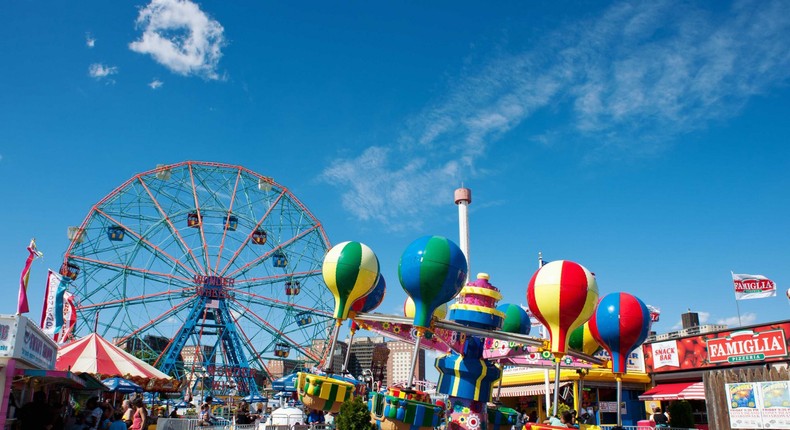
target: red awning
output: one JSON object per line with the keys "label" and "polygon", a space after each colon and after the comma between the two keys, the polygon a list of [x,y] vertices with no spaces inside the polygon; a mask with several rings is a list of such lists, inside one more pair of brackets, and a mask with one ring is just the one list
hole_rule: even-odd
{"label": "red awning", "polygon": [[647,391],[643,394],[639,396],[639,400],[645,401],[656,400],[677,400],[682,399],[705,400],[705,390],[702,382],[683,382],[681,383],[675,383],[661,384]]}

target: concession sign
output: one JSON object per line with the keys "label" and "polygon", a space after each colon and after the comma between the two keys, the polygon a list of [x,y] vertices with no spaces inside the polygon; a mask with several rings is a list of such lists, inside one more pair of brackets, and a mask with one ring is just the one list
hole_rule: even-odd
{"label": "concession sign", "polygon": [[739,328],[735,330],[707,333],[700,335],[652,342],[643,344],[643,349],[646,371],[658,373],[707,368],[747,365],[788,359],[790,320],[777,323]]}

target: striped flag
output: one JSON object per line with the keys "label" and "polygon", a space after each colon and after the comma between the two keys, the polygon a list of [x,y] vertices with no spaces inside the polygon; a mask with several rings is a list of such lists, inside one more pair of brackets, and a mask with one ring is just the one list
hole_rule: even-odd
{"label": "striped flag", "polygon": [[736,300],[752,299],[757,298],[772,297],[776,296],[776,286],[774,282],[763,275],[737,274],[731,272],[733,280]]}
{"label": "striped flag", "polygon": [[[43,332],[53,337],[57,331],[57,325],[56,316],[58,309],[57,303],[58,289],[59,286],[62,281],[62,277],[58,274],[49,269],[48,274],[41,319],[40,326]],[[62,315],[62,305],[60,308]]]}
{"label": "striped flag", "polygon": [[29,281],[30,269],[34,259],[44,255],[36,249],[35,239],[32,239],[27,249],[29,253],[24,267],[20,277],[20,287],[18,295],[18,303],[17,314],[21,314],[29,312],[29,308],[27,296],[27,289]]}

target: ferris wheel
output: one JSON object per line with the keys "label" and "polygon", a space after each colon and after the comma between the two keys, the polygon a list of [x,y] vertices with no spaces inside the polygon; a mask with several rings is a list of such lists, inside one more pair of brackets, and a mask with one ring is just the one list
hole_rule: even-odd
{"label": "ferris wheel", "polygon": [[94,331],[157,366],[160,370],[181,379],[200,380],[201,388],[210,392],[235,391],[258,395],[258,387],[271,373],[268,364],[297,359],[303,367],[318,363],[325,354],[333,300],[321,277],[321,265],[330,243],[320,223],[285,186],[240,166],[192,161],[160,166],[131,178],[93,206],[80,227],[69,228],[70,244],[59,271],[77,302],[77,336]]}

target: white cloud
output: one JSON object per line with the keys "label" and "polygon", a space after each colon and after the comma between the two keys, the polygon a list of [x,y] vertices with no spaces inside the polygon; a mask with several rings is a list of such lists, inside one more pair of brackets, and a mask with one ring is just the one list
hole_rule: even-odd
{"label": "white cloud", "polygon": [[96,40],[90,33],[86,33],[86,46],[89,48],[93,48],[95,45]]}
{"label": "white cloud", "polygon": [[[447,195],[434,192],[438,188],[447,190],[458,184],[454,178],[458,177],[458,162],[450,161],[431,166],[428,159],[415,157],[402,164],[392,149],[380,147],[370,147],[356,158],[339,160],[335,162],[322,173],[322,179],[328,182],[352,188],[342,196],[342,205],[362,220],[374,220],[388,225],[394,230],[416,227],[418,222],[410,220],[418,218],[423,211],[424,205],[435,206],[450,199]],[[397,218],[398,222],[390,221]]]}
{"label": "white cloud", "polygon": [[155,79],[148,83],[148,85],[151,89],[155,90],[159,88],[165,84],[161,81],[157,79]]}
{"label": "white cloud", "polygon": [[118,68],[114,66],[106,66],[100,63],[94,63],[89,66],[89,75],[97,80],[101,80],[109,77],[118,73]]}
{"label": "white cloud", "polygon": [[448,93],[411,119],[396,145],[376,145],[332,163],[320,176],[343,190],[342,206],[360,220],[376,220],[395,230],[415,223],[433,207],[447,204],[447,193],[461,182],[487,173],[479,168],[489,146],[540,111],[563,114],[561,126],[539,128],[541,124],[533,124],[533,144],[547,145],[589,144],[588,156],[648,156],[664,149],[682,134],[737,115],[750,98],[787,83],[790,72],[790,23],[783,1],[739,1],[729,10],[706,11],[683,2],[617,3],[595,17],[563,26],[520,52],[502,55],[459,77]]}
{"label": "white cloud", "polygon": [[722,319],[717,320],[717,324],[723,324],[729,327],[747,326],[756,323],[757,319],[757,314],[753,313],[745,313],[740,316],[733,316]]}
{"label": "white cloud", "polygon": [[143,31],[141,37],[129,45],[130,49],[138,53],[151,55],[156,61],[175,73],[186,76],[195,75],[210,79],[218,79],[217,66],[222,55],[221,50],[224,44],[223,28],[221,24],[199,9],[198,5],[188,0],[152,0],[150,4],[140,10],[136,23]]}

